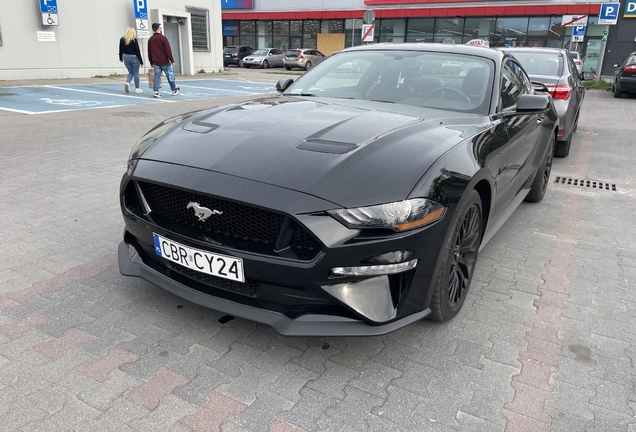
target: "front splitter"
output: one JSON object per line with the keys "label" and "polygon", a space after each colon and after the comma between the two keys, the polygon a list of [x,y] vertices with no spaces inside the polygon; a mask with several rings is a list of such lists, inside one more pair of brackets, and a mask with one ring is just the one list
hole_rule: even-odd
{"label": "front splitter", "polygon": [[247,305],[216,297],[198,291],[173,280],[146,265],[137,254],[130,258],[128,244],[121,242],[118,248],[118,256],[119,268],[122,275],[139,277],[177,296],[199,305],[230,315],[269,325],[280,334],[286,336],[376,336],[386,334],[425,318],[431,311],[429,309],[386,324],[375,326],[369,325],[365,322],[342,317],[325,315],[304,315],[296,319],[292,319],[280,313]]}

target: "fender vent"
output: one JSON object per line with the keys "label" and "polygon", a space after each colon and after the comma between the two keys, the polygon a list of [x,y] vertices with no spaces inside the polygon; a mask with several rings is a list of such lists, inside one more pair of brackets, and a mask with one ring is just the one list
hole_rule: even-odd
{"label": "fender vent", "polygon": [[555,183],[559,184],[563,184],[569,186],[574,186],[582,188],[587,188],[608,191],[617,192],[616,184],[612,183],[594,180],[572,178],[568,177],[556,176]]}

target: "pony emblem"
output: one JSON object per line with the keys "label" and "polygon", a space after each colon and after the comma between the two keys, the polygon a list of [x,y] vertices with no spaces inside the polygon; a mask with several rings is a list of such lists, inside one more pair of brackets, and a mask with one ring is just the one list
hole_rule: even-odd
{"label": "pony emblem", "polygon": [[205,207],[200,206],[200,204],[196,202],[191,202],[187,205],[187,209],[193,208],[195,212],[195,216],[197,216],[199,221],[205,222],[210,216],[215,215],[220,215],[224,213],[217,210],[211,210]]}

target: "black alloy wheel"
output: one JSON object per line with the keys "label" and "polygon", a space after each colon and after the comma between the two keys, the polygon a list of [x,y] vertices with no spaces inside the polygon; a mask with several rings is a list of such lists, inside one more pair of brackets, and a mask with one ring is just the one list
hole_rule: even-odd
{"label": "black alloy wheel", "polygon": [[269,67],[269,64],[267,60],[264,60],[262,64],[262,68],[264,69]]}
{"label": "black alloy wheel", "polygon": [[445,244],[442,253],[443,254],[435,285],[430,307],[431,312],[428,318],[437,321],[446,321],[456,316],[465,301],[474,271],[483,234],[481,199],[476,191],[472,190],[465,205],[458,215],[457,222]]}

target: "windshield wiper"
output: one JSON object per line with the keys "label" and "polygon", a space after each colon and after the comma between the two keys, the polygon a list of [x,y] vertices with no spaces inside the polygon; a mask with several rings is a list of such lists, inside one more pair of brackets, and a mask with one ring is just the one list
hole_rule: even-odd
{"label": "windshield wiper", "polygon": [[394,101],[378,100],[371,100],[374,102],[389,103],[393,104],[395,103]]}
{"label": "windshield wiper", "polygon": [[312,93],[300,93],[298,94],[294,94],[292,95],[299,96],[304,96],[311,97],[315,97],[316,95]]}

